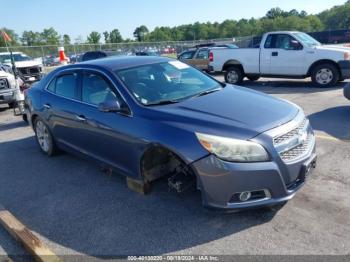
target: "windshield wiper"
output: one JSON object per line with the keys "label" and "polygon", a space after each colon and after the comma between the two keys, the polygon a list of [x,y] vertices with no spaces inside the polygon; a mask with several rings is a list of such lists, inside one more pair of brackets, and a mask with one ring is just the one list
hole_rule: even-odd
{"label": "windshield wiper", "polygon": [[177,100],[162,100],[162,101],[151,103],[145,105],[148,106],[161,105],[174,104],[180,102]]}
{"label": "windshield wiper", "polygon": [[202,96],[215,92],[220,91],[220,90],[224,88],[222,87],[218,87],[220,88],[216,88],[204,91],[200,93],[195,95],[194,97],[198,97]]}

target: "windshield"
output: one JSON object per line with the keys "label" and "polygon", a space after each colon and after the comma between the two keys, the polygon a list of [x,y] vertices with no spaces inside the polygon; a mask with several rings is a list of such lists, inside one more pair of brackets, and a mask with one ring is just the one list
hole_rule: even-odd
{"label": "windshield", "polygon": [[293,34],[303,45],[307,47],[319,46],[322,44],[319,42],[315,39],[309,35],[305,33],[293,33]]}
{"label": "windshield", "polygon": [[[28,61],[32,60],[32,58],[24,54],[13,54],[14,61],[17,62],[24,61]],[[6,54],[4,55],[0,55],[0,63],[6,63],[11,61],[11,59],[10,54]]]}
{"label": "windshield", "polygon": [[174,103],[196,96],[206,94],[222,87],[220,83],[212,79],[201,72],[179,61],[168,61],[170,62],[165,62],[141,66],[133,68],[116,71],[116,73],[136,99],[144,105],[153,105],[170,103]]}

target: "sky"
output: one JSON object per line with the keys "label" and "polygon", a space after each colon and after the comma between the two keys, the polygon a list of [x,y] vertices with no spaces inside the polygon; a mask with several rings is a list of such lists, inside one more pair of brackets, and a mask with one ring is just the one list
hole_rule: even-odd
{"label": "sky", "polygon": [[256,18],[264,16],[268,10],[274,7],[279,7],[284,10],[298,9],[298,11],[305,10],[312,15],[336,5],[344,4],[346,0],[230,0],[117,0],[60,0],[56,1],[48,0],[0,0],[1,10],[8,10],[7,12],[1,11],[0,27],[6,27],[15,30],[19,35],[25,30],[41,31],[45,28],[53,27],[61,34],[69,34],[73,40],[80,36],[84,39],[92,31],[104,32],[118,28],[124,38],[133,38],[133,30],[144,23],[151,31],[157,26],[173,26],[197,22],[221,22],[227,19]]}

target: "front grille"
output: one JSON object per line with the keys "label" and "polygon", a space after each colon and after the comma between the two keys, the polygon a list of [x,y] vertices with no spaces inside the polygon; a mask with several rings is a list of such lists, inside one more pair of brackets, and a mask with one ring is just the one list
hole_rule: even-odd
{"label": "front grille", "polygon": [[29,73],[32,74],[38,74],[39,72],[39,68],[37,67],[32,67],[34,68],[29,68]]}
{"label": "front grille", "polygon": [[307,122],[307,121],[306,117],[298,127],[283,135],[279,136],[275,138],[274,139],[274,144],[278,145],[298,135],[299,132],[304,129]]}
{"label": "front grille", "polygon": [[18,68],[18,69],[20,73],[20,74],[25,75],[36,75],[40,73],[40,71],[39,67],[30,67],[26,68]]}
{"label": "front grille", "polygon": [[308,135],[308,136],[307,140],[303,143],[295,147],[280,154],[282,160],[287,161],[291,161],[301,156],[308,151],[309,147],[312,137],[312,135]]}
{"label": "front grille", "polygon": [[278,136],[273,139],[274,145],[280,156],[283,161],[288,162],[295,160],[301,157],[308,152],[309,149],[314,136],[311,129],[309,122],[305,117],[304,120],[295,128],[291,130],[284,134]]}
{"label": "front grille", "polygon": [[7,79],[3,78],[1,79],[0,80],[0,90],[9,88],[9,85]]}
{"label": "front grille", "polygon": [[26,68],[18,68],[19,72],[24,75],[27,75],[28,73],[28,69]]}

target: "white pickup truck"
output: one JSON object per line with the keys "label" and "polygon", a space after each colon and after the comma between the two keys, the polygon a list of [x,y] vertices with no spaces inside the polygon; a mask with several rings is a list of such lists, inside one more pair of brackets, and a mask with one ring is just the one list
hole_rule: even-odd
{"label": "white pickup truck", "polygon": [[232,84],[240,84],[245,77],[253,81],[262,76],[276,78],[304,78],[311,77],[314,85],[321,87],[328,87],[333,85],[337,82],[345,79],[350,78],[350,48],[338,46],[323,46],[308,34],[300,32],[283,31],[281,32],[272,32],[264,34],[259,48],[220,49],[212,49],[209,56],[210,61],[209,66],[210,71],[221,72],[225,72],[225,82]]}

